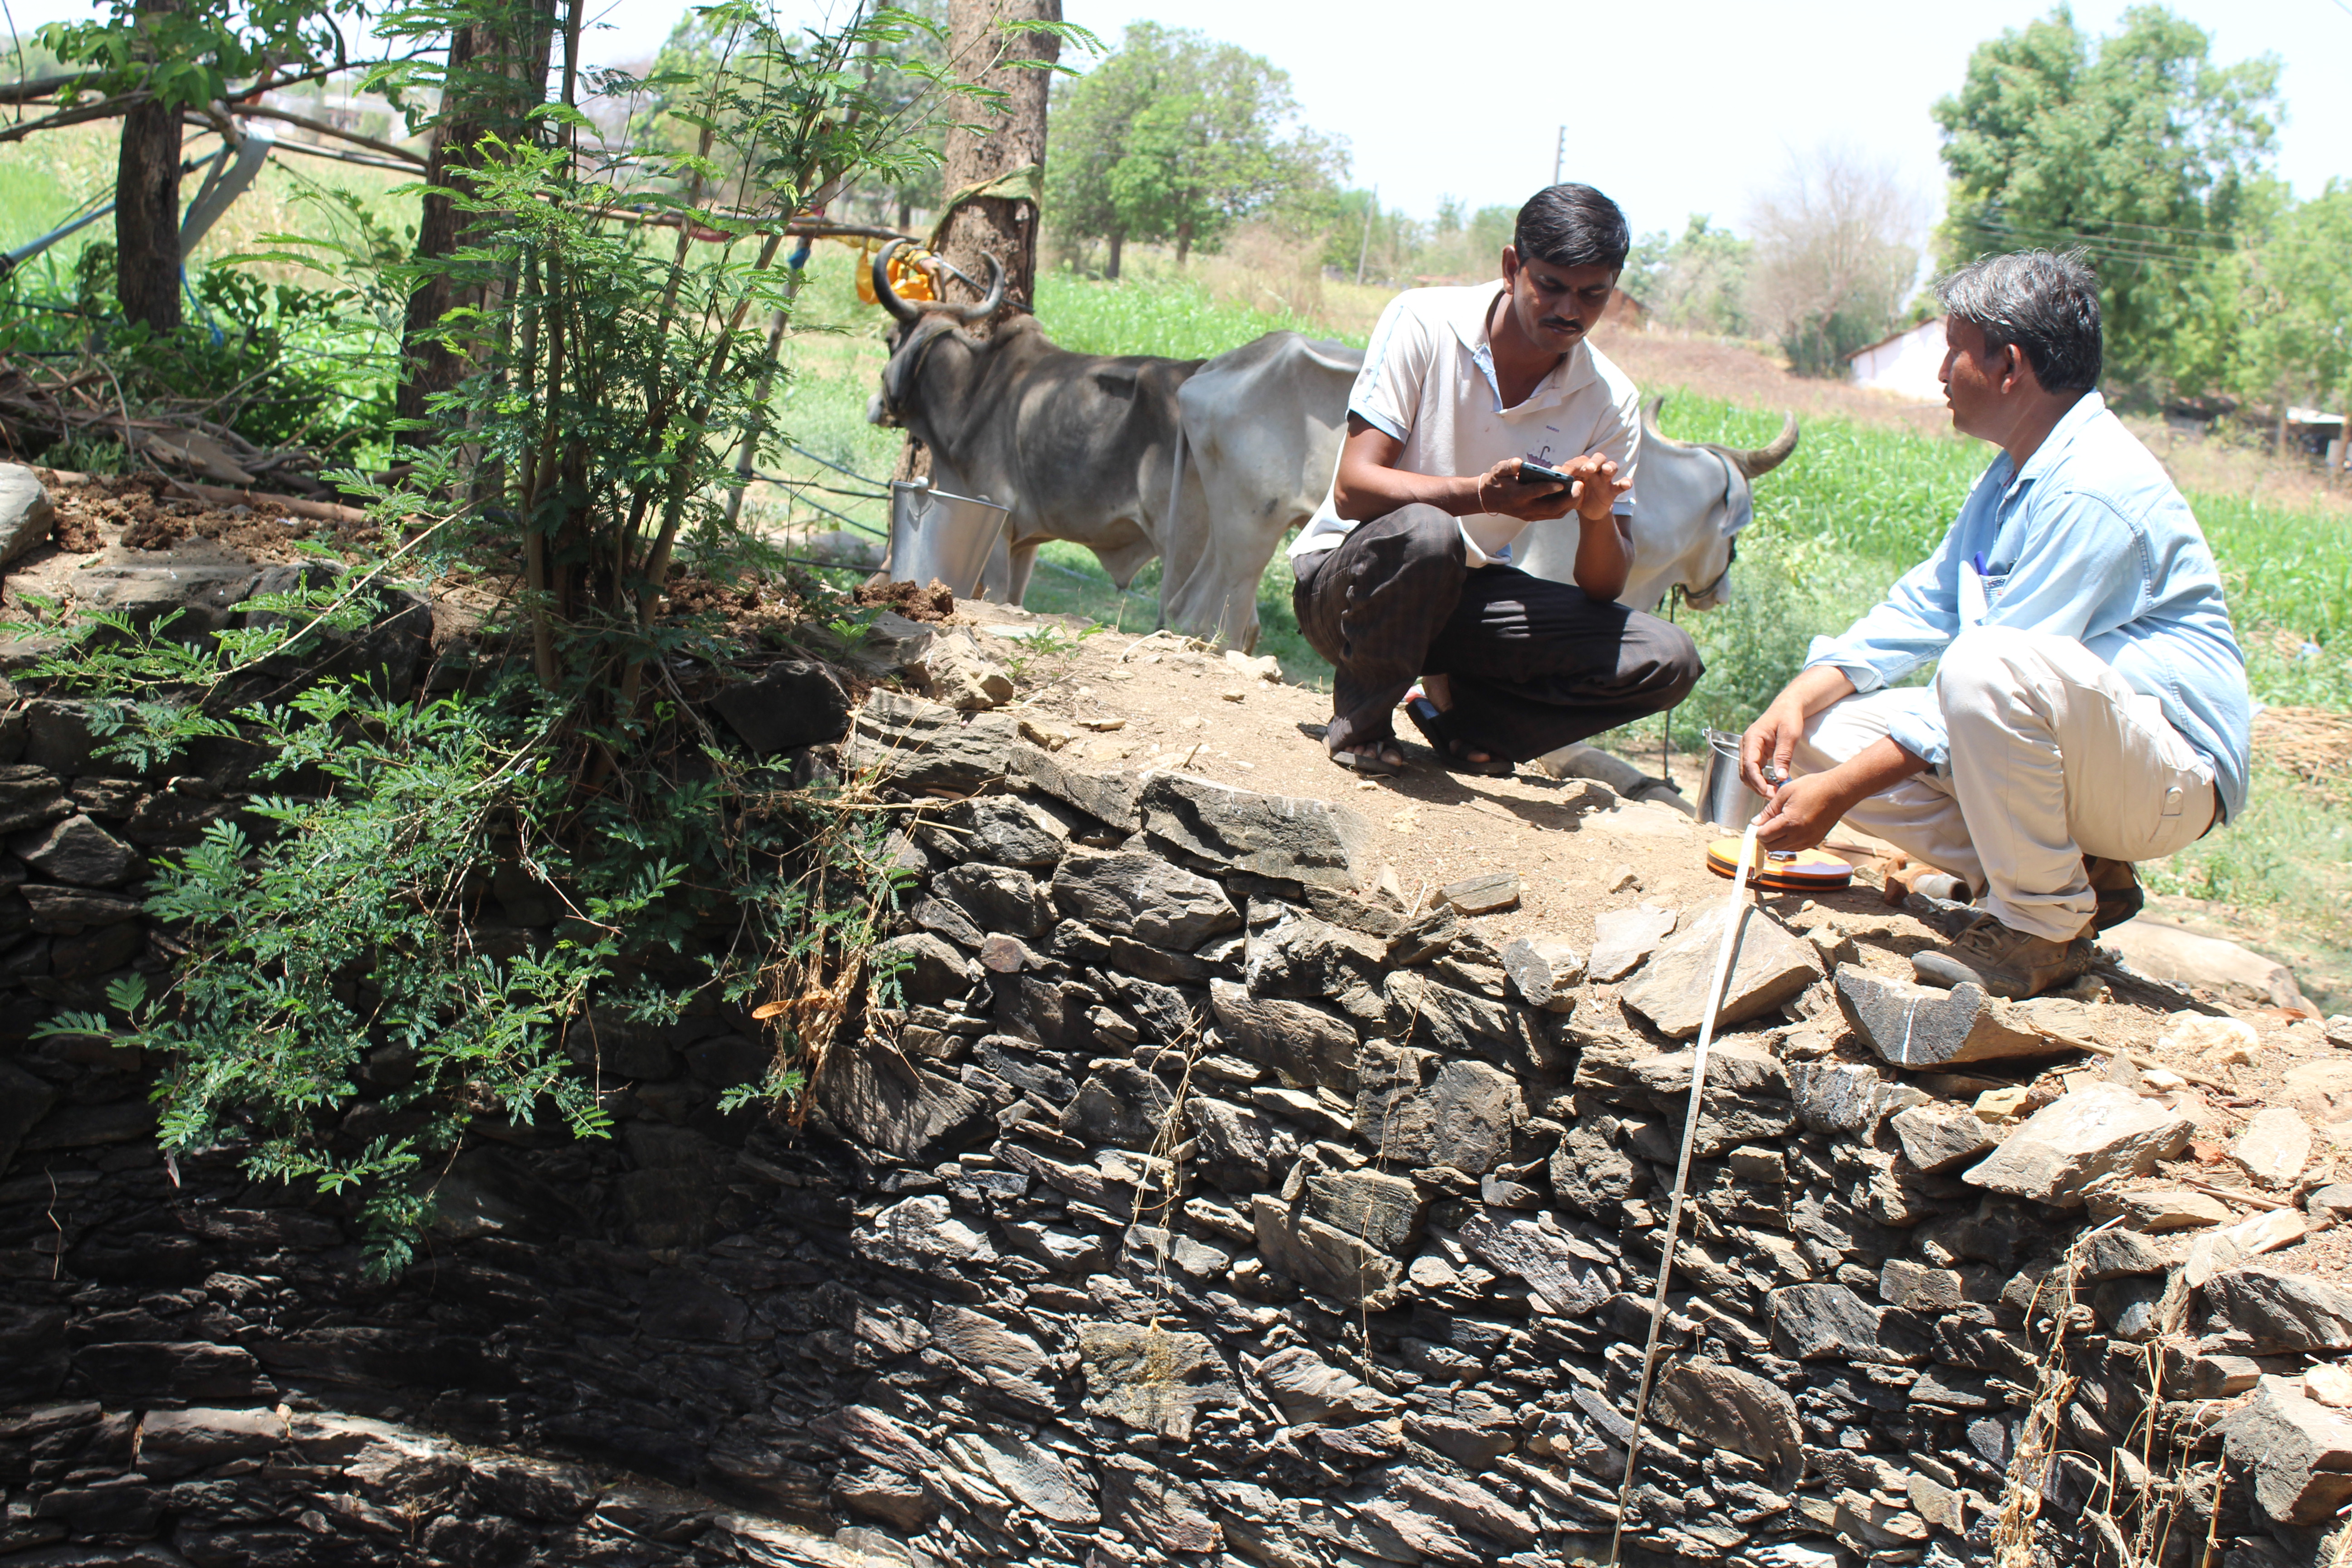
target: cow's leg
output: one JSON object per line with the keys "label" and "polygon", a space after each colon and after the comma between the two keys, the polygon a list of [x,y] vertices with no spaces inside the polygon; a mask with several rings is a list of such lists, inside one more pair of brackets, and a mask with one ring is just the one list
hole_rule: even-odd
{"label": "cow's leg", "polygon": [[1012,553],[1008,530],[1000,534],[991,551],[980,580],[979,597],[986,601],[1003,604],[1018,604],[1018,597],[1014,591]]}
{"label": "cow's leg", "polygon": [[1009,553],[1009,584],[1005,603],[1017,606],[1024,603],[1027,590],[1033,576],[1038,551],[1044,540],[1030,540],[1013,546]]}

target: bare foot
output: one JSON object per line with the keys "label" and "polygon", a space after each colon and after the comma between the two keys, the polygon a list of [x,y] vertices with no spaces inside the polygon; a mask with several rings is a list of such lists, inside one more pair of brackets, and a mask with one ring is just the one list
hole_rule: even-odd
{"label": "bare foot", "polygon": [[1399,748],[1391,742],[1370,742],[1357,746],[1341,748],[1356,756],[1377,760],[1384,764],[1402,768],[1407,761]]}

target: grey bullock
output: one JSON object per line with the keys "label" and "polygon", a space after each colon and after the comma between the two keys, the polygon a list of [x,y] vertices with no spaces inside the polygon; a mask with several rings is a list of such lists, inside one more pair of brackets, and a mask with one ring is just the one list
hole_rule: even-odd
{"label": "grey bullock", "polygon": [[[1197,518],[1202,510],[1199,479],[1178,483],[1178,389],[1202,362],[1074,353],[1054,345],[1027,313],[1003,316],[1003,271],[992,257],[986,297],[971,306],[903,300],[890,288],[887,269],[896,241],[871,264],[876,296],[898,323],[869,419],[909,431],[930,453],[933,486],[1009,506],[1006,536],[982,579],[985,597],[1017,605],[1026,591],[1039,545],[1055,538],[1089,547],[1121,589],[1163,548],[1170,532],[1171,500]],[[975,339],[963,325],[997,317],[991,338]]]}
{"label": "grey bullock", "polygon": [[[1633,563],[1620,604],[1654,613],[1676,586],[1690,608],[1705,610],[1727,603],[1737,536],[1753,520],[1751,481],[1783,463],[1799,443],[1799,426],[1790,415],[1780,436],[1765,448],[1742,449],[1708,443],[1684,443],[1663,436],[1656,424],[1664,399],[1661,395],[1644,403],[1631,526]],[[1571,518],[1531,524],[1515,554],[1528,573],[1570,582],[1580,531]]]}

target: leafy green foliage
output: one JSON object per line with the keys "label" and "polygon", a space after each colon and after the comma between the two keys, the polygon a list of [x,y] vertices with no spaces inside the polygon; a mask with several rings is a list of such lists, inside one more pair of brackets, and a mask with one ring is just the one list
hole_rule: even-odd
{"label": "leafy green foliage", "polygon": [[[93,68],[98,76],[83,89],[112,95],[143,88],[169,108],[205,105],[225,97],[231,79],[249,80],[268,68],[283,72],[315,63],[342,63],[349,58],[336,13],[299,0],[190,0],[167,10],[140,5],[133,0],[110,0],[91,20],[45,24],[34,36],[58,58]],[[342,15],[365,16],[359,8]]]}
{"label": "leafy green foliage", "polygon": [[[266,450],[299,443],[313,450],[359,450],[381,432],[391,412],[387,353],[351,320],[360,294],[347,286],[325,290],[266,281],[232,266],[215,266],[194,277],[194,326],[175,333],[157,334],[142,322],[125,322],[115,302],[115,247],[94,241],[80,249],[70,275],[51,268],[0,279],[0,354],[16,353],[55,363],[76,360],[103,366],[108,395],[143,413],[224,426]],[[57,466],[79,467],[53,455]]]}
{"label": "leafy green foliage", "polygon": [[1192,247],[1213,248],[1232,226],[1304,189],[1328,184],[1344,158],[1337,143],[1292,123],[1297,111],[1286,74],[1259,57],[1192,31],[1139,22],[1128,27],[1118,51],[1076,81],[1058,83],[1053,112],[1056,147],[1066,150],[1049,163],[1047,202],[1057,224],[1070,235],[1112,240],[1171,241],[1181,261]]}
{"label": "leafy green foliage", "polygon": [[1630,256],[1620,287],[1653,311],[1661,323],[1687,331],[1736,337],[1748,331],[1746,292],[1751,243],[1712,225],[1708,215],[1692,214],[1683,235],[1674,239],[1662,230],[1640,237]]}
{"label": "leafy green foliage", "polygon": [[2235,335],[2232,385],[2270,395],[2281,408],[2294,401],[2320,403],[2352,392],[2352,182],[2336,179],[2313,200],[2285,206],[2251,242],[2231,280],[2241,283],[2233,297],[2243,321]]}
{"label": "leafy green foliage", "polygon": [[[355,207],[309,233],[270,236],[269,261],[303,260],[337,280],[330,292],[276,291],[224,270],[208,299],[254,351],[275,323],[334,311],[395,333],[419,285],[446,281],[454,306],[428,327],[464,373],[429,403],[429,425],[464,437],[422,446],[396,481],[341,473],[398,549],[385,560],[522,582],[530,674],[489,661],[473,694],[395,703],[347,679],[282,694],[291,670],[362,647],[376,619],[365,574],[255,602],[243,624],[201,637],[180,622],[89,616],[25,679],[90,698],[108,755],[150,769],[198,742],[258,748],[278,793],[253,801],[160,874],[149,909],[189,952],[163,992],[110,997],[112,1018],[76,1014],[52,1027],[115,1034],[171,1063],[159,1089],[166,1148],[236,1147],[252,1175],[353,1194],[380,1266],[405,1259],[445,1155],[486,1116],[601,1135],[606,1121],[573,1036],[593,1005],[656,1023],[694,1003],[756,1004],[777,1044],[773,1070],[731,1100],[790,1097],[870,994],[887,1004],[896,979],[867,969],[903,880],[883,852],[889,816],[852,787],[798,789],[723,751],[677,684],[680,668],[724,663],[741,649],[716,626],[667,616],[665,589],[681,551],[715,574],[761,553],[718,504],[734,447],[773,370],[761,328],[795,298],[780,257],[792,219],[859,179],[915,179],[933,165],[950,80],[917,45],[938,31],[918,13],[859,10],[839,29],[794,30],[750,0],[697,11],[714,58],[664,96],[647,147],[654,188],[615,211],[614,182],[639,174],[583,146],[573,58],[555,100],[519,62],[546,15],[503,0],[419,0],[383,17],[383,36],[425,40],[478,28],[494,41],[470,59],[414,58],[374,74],[386,91],[437,90],[441,124],[497,124],[442,194],[461,217],[450,252],[407,261]],[[887,98],[869,64],[896,49]],[[515,111],[466,120],[487,94]],[[846,644],[866,630],[854,614],[833,630]],[[1003,94],[966,88],[981,109]]]}
{"label": "leafy green foliage", "polygon": [[2160,5],[2142,5],[2126,13],[2118,33],[2100,39],[2085,36],[2065,8],[1978,47],[1960,90],[1934,106],[1954,187],[1943,237],[1952,259],[2032,246],[2087,247],[2101,275],[2107,354],[2114,377],[2123,381],[2191,380],[2210,374],[2214,268],[2231,248],[2274,143],[2279,61],[2267,56],[2224,67],[2212,61],[2208,35]]}

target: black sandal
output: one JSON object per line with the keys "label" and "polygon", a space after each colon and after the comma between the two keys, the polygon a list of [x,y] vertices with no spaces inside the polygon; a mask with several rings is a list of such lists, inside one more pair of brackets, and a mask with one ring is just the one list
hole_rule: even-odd
{"label": "black sandal", "polygon": [[1345,749],[1327,753],[1330,761],[1340,767],[1368,777],[1392,777],[1404,773],[1410,765],[1399,761],[1391,762],[1380,753],[1393,744],[1392,740],[1372,743],[1373,751],[1367,754]]}
{"label": "black sandal", "polygon": [[1465,742],[1454,733],[1447,715],[1425,696],[1416,696],[1405,706],[1408,717],[1436,753],[1440,763],[1450,771],[1481,776],[1511,776],[1517,765],[1507,758],[1490,756],[1486,762],[1470,761],[1464,753],[1469,749]]}

